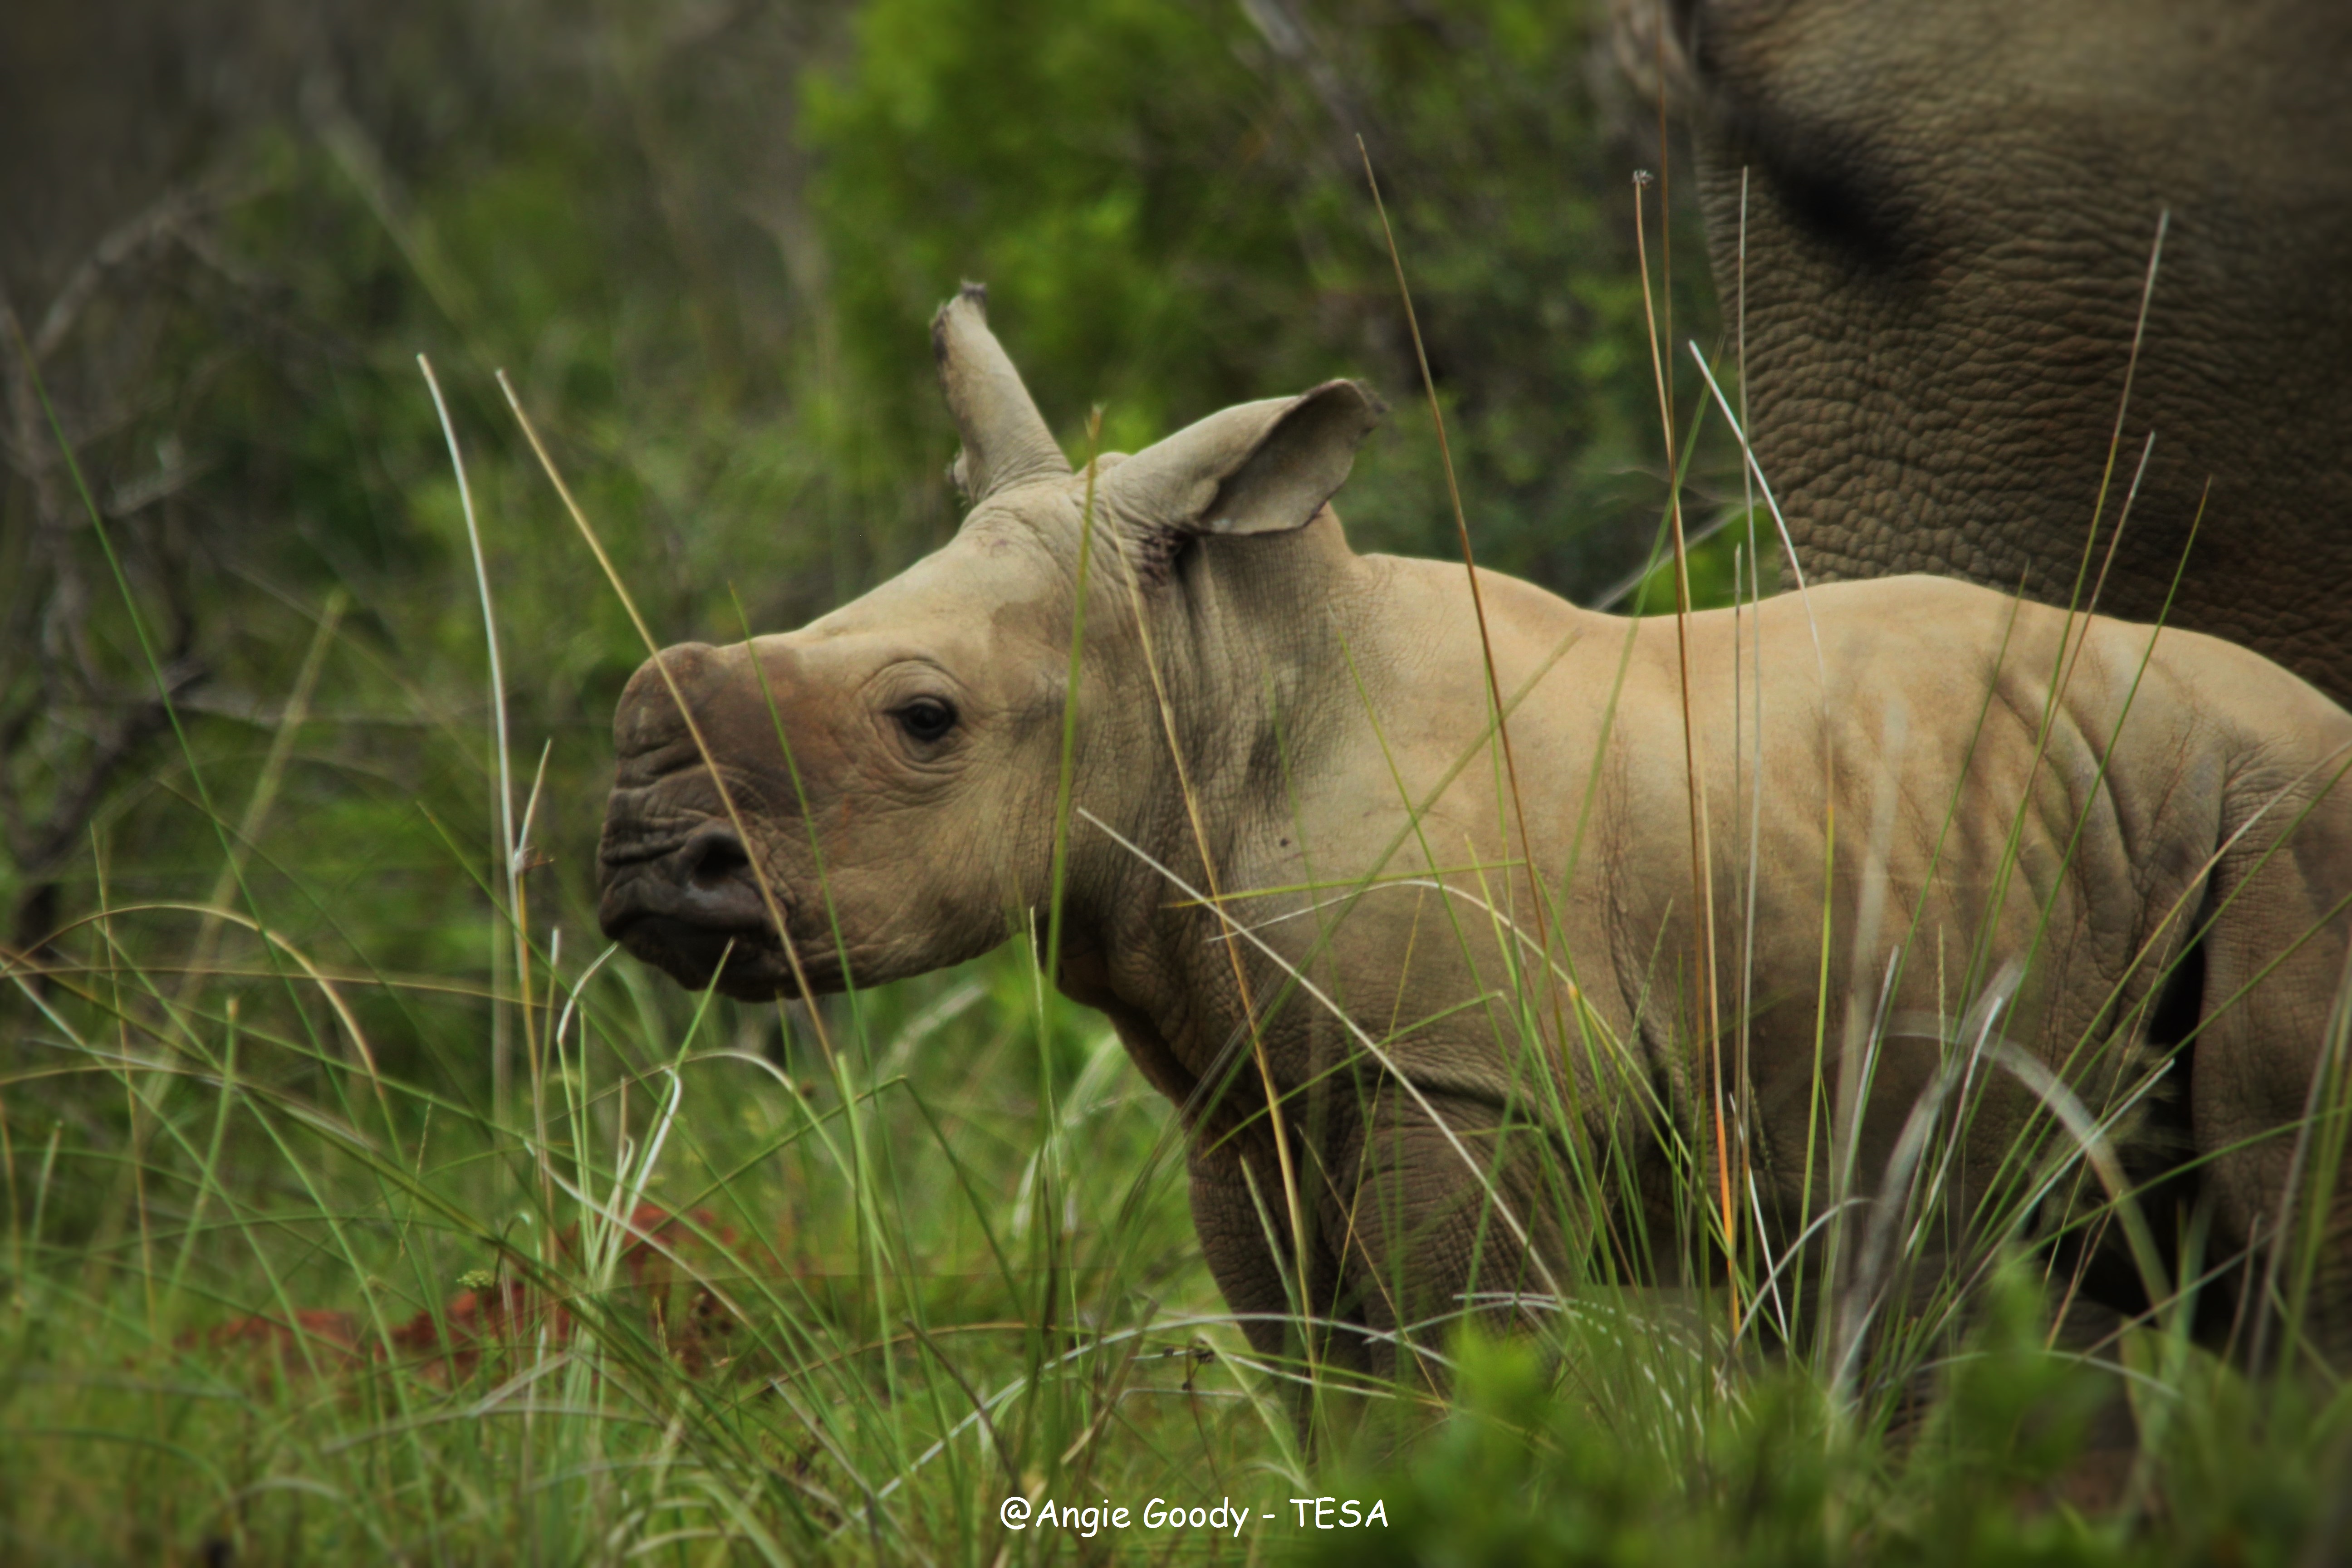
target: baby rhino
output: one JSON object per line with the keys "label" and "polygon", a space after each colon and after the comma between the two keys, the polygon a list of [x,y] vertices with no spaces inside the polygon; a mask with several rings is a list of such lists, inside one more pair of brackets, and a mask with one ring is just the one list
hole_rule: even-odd
{"label": "baby rhino", "polygon": [[1879,1231],[1910,1264],[1909,1298],[2015,1241],[2039,1247],[2072,1307],[2139,1311],[2170,1270],[2205,1275],[2200,1320],[2224,1329],[2306,1275],[2273,1243],[2318,1235],[2302,1330],[2332,1359],[2352,1351],[2352,1243],[2327,1061],[2352,893],[2352,716],[2263,658],[2207,637],[2068,614],[1919,576],[1815,588],[1733,611],[1634,621],[1584,611],[1528,584],[1445,563],[1357,554],[1329,505],[1381,405],[1352,382],[1223,410],[1143,451],[1072,470],[967,288],[933,323],[970,511],[952,542],[871,593],[793,633],[665,649],[629,682],[614,720],[619,762],[601,850],[604,929],[685,984],[756,999],[869,984],[971,959],[1049,907],[1057,818],[1068,822],[1058,985],[1109,1017],[1143,1077],[1181,1108],[1201,1244],[1226,1301],[1269,1353],[1307,1321],[1318,1362],[1380,1371],[1452,1318],[1611,1278],[1721,1278],[1727,1235],[1752,1282],[1801,1241],[1847,1229],[1857,1270]]}

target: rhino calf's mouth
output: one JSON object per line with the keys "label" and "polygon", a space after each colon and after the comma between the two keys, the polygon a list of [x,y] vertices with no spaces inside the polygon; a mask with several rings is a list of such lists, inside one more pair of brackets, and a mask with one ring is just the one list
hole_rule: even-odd
{"label": "rhino calf's mouth", "polygon": [[598,921],[605,935],[689,986],[700,989],[715,983],[728,994],[761,998],[775,994],[784,972],[782,951],[746,847],[730,825],[707,821],[682,836],[648,843],[614,832],[627,824],[617,815],[609,824],[599,858],[603,885]]}

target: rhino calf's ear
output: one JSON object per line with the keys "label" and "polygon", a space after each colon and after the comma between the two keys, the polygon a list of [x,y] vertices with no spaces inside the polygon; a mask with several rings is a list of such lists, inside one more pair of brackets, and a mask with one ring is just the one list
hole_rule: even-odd
{"label": "rhino calf's ear", "polygon": [[1199,523],[1201,532],[1246,534],[1282,531],[1304,526],[1343,484],[1351,468],[1356,448],[1386,412],[1383,405],[1360,384],[1343,380],[1327,383],[1300,396],[1278,417],[1237,468],[1221,480]]}
{"label": "rhino calf's ear", "polygon": [[1304,526],[1346,479],[1359,443],[1386,412],[1378,398],[1358,383],[1334,380],[1297,397],[1255,402],[1223,410],[1134,455],[1102,480],[1105,505],[1135,534],[1146,562],[1165,562],[1190,537],[1206,533],[1245,534],[1285,531]]}

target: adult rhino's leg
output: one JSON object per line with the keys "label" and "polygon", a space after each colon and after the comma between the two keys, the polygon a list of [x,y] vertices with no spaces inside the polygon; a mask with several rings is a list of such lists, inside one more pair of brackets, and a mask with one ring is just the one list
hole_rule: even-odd
{"label": "adult rhino's leg", "polygon": [[[2339,903],[2352,893],[2352,779],[2346,779],[2305,814],[2301,800],[2281,799],[2226,854],[2215,880],[2215,917],[2208,937],[2203,1026],[2193,1044],[2191,1101],[2194,1144],[2210,1162],[2205,1182],[2212,1199],[2217,1233],[2208,1253],[2217,1260],[2251,1248],[2254,1289],[2273,1279],[2283,1294],[2295,1283],[2307,1245],[2316,1243],[2301,1332],[2310,1348],[2339,1370],[2352,1370],[2352,1161],[2344,1160],[2347,1086],[2340,1068],[2329,1070],[2331,1021],[2347,965],[2347,915]],[[2275,1322],[2265,1337],[2273,1351],[2283,1348]],[[2257,1300],[2251,1310],[2271,1311],[2278,1303]],[[2314,1199],[2326,1205],[2324,1217],[2312,1214]]]}
{"label": "adult rhino's leg", "polygon": [[1523,1316],[1514,1299],[1549,1293],[1528,1246],[1557,1265],[1559,1228],[1540,1176],[1547,1148],[1538,1131],[1492,1104],[1439,1093],[1414,1097],[1391,1081],[1371,1089],[1348,1132],[1324,1142],[1314,1181],[1321,1228],[1341,1259],[1338,1293],[1318,1310],[1364,1324],[1367,1369],[1380,1376],[1395,1375],[1401,1341],[1439,1344],[1465,1313],[1507,1322]]}

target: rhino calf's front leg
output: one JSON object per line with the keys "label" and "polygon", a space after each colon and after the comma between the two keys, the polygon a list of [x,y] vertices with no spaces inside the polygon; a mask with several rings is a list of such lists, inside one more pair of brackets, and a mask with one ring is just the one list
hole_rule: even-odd
{"label": "rhino calf's front leg", "polygon": [[[1547,1206],[1539,1134],[1491,1105],[1460,1096],[1413,1095],[1391,1081],[1365,1089],[1362,1104],[1335,1112],[1319,1140],[1292,1132],[1309,1234],[1304,1258],[1307,1318],[1315,1326],[1317,1363],[1384,1379],[1395,1376],[1404,1343],[1441,1344],[1454,1323],[1472,1313],[1511,1320],[1522,1314],[1516,1299],[1549,1293],[1549,1282],[1535,1256],[1558,1263],[1559,1226]],[[1212,1276],[1257,1352],[1271,1356],[1297,1351],[1286,1321],[1299,1310],[1285,1281],[1298,1277],[1301,1256],[1291,1236],[1278,1160],[1262,1121],[1234,1134],[1203,1138],[1190,1157],[1192,1208]]]}
{"label": "rhino calf's front leg", "polygon": [[[1299,1352],[1295,1334],[1300,1303],[1293,1300],[1285,1276],[1295,1277],[1302,1258],[1292,1238],[1278,1160],[1271,1136],[1261,1124],[1223,1134],[1200,1133],[1188,1156],[1190,1204],[1205,1261],[1225,1303],[1257,1353],[1267,1358],[1295,1357]],[[1310,1235],[1305,1258],[1309,1300],[1325,1296],[1333,1272],[1330,1258]]]}
{"label": "rhino calf's front leg", "polygon": [[1333,1312],[1373,1331],[1364,1342],[1367,1367],[1377,1375],[1394,1375],[1405,1343],[1442,1344],[1458,1322],[1475,1317],[1503,1327],[1525,1317],[1527,1298],[1551,1296],[1562,1256],[1555,1195],[1543,1177],[1549,1142],[1526,1120],[1480,1099],[1410,1089],[1382,1079],[1337,1138],[1328,1141],[1313,1173],[1320,1224],[1341,1261]]}

